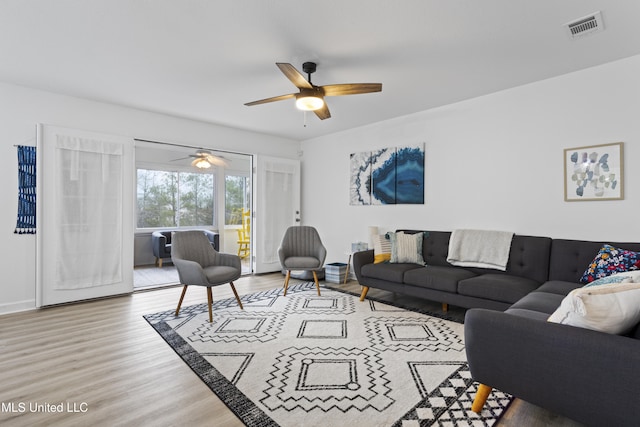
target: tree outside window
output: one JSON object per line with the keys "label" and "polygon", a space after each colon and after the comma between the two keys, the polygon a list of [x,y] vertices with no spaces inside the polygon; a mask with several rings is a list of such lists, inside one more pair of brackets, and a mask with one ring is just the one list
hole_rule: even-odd
{"label": "tree outside window", "polygon": [[209,173],[200,173],[137,169],[137,228],[166,228],[186,226],[215,226],[214,207],[215,185],[214,175]]}

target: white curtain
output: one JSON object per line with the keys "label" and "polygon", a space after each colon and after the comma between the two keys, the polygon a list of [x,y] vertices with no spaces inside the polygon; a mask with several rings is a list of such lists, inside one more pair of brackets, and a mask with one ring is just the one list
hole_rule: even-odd
{"label": "white curtain", "polygon": [[108,285],[122,281],[122,233],[123,148],[121,144],[91,139],[61,135],[57,135],[55,154],[56,200],[60,201],[56,206],[55,216],[57,227],[54,233],[57,248],[56,255],[57,261],[53,289],[77,289]]}
{"label": "white curtain", "polygon": [[269,200],[269,215],[265,217],[266,225],[262,242],[262,249],[265,263],[273,263],[279,261],[277,251],[281,243],[284,233],[288,227],[295,223],[295,211],[296,207],[291,203],[295,200],[293,194],[296,189],[294,178],[296,177],[296,168],[294,165],[276,162],[265,161],[264,167],[265,171],[266,196]]}

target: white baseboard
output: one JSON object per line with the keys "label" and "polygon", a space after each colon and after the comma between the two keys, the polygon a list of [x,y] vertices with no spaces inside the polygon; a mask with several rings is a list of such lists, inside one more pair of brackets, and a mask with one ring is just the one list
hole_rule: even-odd
{"label": "white baseboard", "polygon": [[35,300],[25,300],[22,301],[4,304],[0,304],[0,315],[19,312],[33,310],[37,309],[36,308]]}

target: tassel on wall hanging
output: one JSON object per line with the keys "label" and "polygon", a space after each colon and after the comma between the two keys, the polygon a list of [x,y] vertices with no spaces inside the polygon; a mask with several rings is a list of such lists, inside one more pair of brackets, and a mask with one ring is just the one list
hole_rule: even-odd
{"label": "tassel on wall hanging", "polygon": [[36,234],[36,147],[28,146],[17,145],[18,159],[18,203],[17,224],[14,233],[21,234]]}

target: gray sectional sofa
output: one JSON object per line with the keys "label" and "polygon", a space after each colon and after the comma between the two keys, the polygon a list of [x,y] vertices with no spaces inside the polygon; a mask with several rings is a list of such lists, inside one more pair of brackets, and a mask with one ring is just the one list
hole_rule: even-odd
{"label": "gray sectional sofa", "polygon": [[[369,286],[468,308],[465,318],[465,347],[472,376],[487,391],[495,388],[587,425],[598,426],[636,426],[640,423],[640,324],[622,336],[549,322],[548,318],[559,306],[564,297],[573,289],[581,287],[580,278],[604,243],[640,253],[640,243],[595,242],[514,235],[506,272],[452,266],[446,262],[450,232],[428,231],[423,240],[423,254],[426,266],[414,264],[373,264],[373,250],[354,254],[354,270],[363,290],[362,300]],[[476,410],[483,405],[480,397],[476,402]]]}

